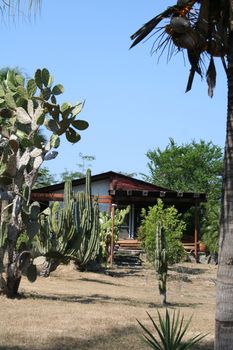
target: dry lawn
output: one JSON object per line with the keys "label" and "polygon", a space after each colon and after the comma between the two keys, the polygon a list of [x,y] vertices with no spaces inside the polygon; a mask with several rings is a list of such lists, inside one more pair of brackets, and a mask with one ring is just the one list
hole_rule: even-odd
{"label": "dry lawn", "polygon": [[[136,350],[149,349],[140,338],[141,331],[137,323],[136,318],[146,325],[150,325],[146,311],[156,318],[156,308],[160,309],[158,289],[153,269],[146,267],[142,269],[113,269],[105,273],[82,273],[75,270],[73,265],[62,266],[48,278],[39,277],[35,283],[31,284],[24,278],[21,284],[22,299],[10,300],[0,297],[0,350],[40,350],[66,350],[71,349],[82,350],[93,349],[97,350],[110,349],[132,349]],[[191,336],[200,332],[209,333],[198,349],[213,350],[214,317],[215,301],[215,285],[216,267],[207,265],[185,263],[173,267],[169,272],[168,291],[169,310],[180,309],[186,319],[193,315],[192,322],[187,335]]]}

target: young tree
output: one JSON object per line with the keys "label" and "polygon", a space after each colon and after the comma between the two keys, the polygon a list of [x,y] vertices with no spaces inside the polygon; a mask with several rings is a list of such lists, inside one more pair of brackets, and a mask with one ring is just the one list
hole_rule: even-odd
{"label": "young tree", "polygon": [[[52,86],[52,78],[48,70],[44,69],[35,71],[35,78],[27,81],[19,74],[9,71],[5,80],[0,83],[0,198],[1,202],[0,229],[0,291],[10,297],[14,297],[17,294],[22,272],[25,268],[32,277],[34,269],[30,260],[30,251],[17,252],[17,239],[25,232],[30,242],[39,230],[38,216],[40,208],[38,201],[31,203],[31,190],[36,180],[40,168],[43,162],[54,158],[59,154],[55,149],[59,147],[60,141],[60,135],[65,135],[68,142],[75,143],[81,139],[78,130],[83,130],[88,127],[88,123],[77,118],[82,109],[82,103],[73,106],[67,103],[58,104],[56,96],[62,94],[65,88],[60,84]],[[50,140],[46,141],[40,132],[42,127],[46,127],[51,134]]]}
{"label": "young tree", "polygon": [[[213,97],[213,90],[216,83],[216,70],[214,61],[217,57],[221,59],[226,73],[228,86],[228,101],[227,124],[224,158],[224,170],[222,192],[222,200],[220,230],[220,251],[217,280],[216,330],[215,341],[215,350],[231,349],[233,341],[233,286],[232,282],[233,276],[233,241],[232,237],[233,227],[233,151],[233,37],[233,0],[177,0],[176,4],[168,8],[163,12],[152,19],[130,37],[133,41],[132,47],[139,43],[155,29],[161,34],[157,47],[157,49],[164,49],[165,45],[169,49],[173,45],[175,52],[187,52],[188,57],[191,67],[186,91],[190,91],[195,73],[202,75],[205,70],[208,87],[208,92],[209,96]],[[167,19],[168,23],[156,28],[163,19]],[[209,65],[203,65],[203,58],[209,59]]]}
{"label": "young tree", "polygon": [[167,255],[168,264],[171,265],[180,261],[184,256],[184,250],[181,241],[182,236],[185,228],[185,224],[177,210],[174,206],[169,207],[165,208],[162,200],[159,198],[157,204],[152,207],[149,207],[148,210],[142,208],[142,220],[141,225],[139,231],[139,238],[142,242],[142,245],[147,255],[147,259],[153,264],[155,260],[156,240],[155,233],[159,224],[160,224],[164,231],[166,237]]}

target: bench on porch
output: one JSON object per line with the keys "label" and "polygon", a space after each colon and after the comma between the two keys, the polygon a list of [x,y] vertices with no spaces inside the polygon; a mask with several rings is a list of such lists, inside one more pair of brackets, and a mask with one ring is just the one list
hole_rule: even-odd
{"label": "bench on porch", "polygon": [[139,250],[143,249],[141,247],[141,242],[136,239],[121,239],[117,241],[115,245],[119,248],[123,249],[134,250]]}
{"label": "bench on porch", "polygon": [[193,242],[187,242],[189,243],[184,242],[182,243],[184,248],[187,253],[190,253],[195,251],[195,243]]}
{"label": "bench on porch", "polygon": [[[118,248],[132,250],[140,250],[142,249],[141,244],[141,242],[136,239],[121,239],[116,242],[115,246]],[[182,243],[184,248],[187,253],[195,252],[195,243],[193,242],[184,242]]]}

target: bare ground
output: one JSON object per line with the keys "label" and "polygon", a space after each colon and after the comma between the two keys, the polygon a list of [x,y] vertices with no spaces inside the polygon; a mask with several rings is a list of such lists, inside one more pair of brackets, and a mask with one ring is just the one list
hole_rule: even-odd
{"label": "bare ground", "polygon": [[[149,349],[141,339],[141,330],[136,321],[137,318],[144,324],[150,326],[146,312],[148,312],[157,319],[157,308],[162,311],[157,285],[153,269],[146,267],[142,269],[112,269],[105,273],[77,272],[73,265],[61,266],[47,279],[40,277],[33,285],[24,278],[21,284],[21,299],[11,300],[0,297],[0,350],[40,350],[66,350],[70,349],[83,350],[93,349],[97,350],[110,349],[118,350],[131,349],[137,350]],[[172,310],[180,309],[187,319],[193,314],[192,321],[187,335],[192,336],[198,333],[209,333],[198,349],[213,349],[214,320],[215,304],[215,286],[216,266],[186,263],[174,266],[169,272],[168,287],[168,308]]]}

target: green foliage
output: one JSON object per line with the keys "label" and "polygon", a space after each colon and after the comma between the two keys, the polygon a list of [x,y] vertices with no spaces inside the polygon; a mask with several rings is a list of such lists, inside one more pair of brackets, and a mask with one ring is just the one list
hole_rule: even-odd
{"label": "green foliage", "polygon": [[153,183],[173,190],[186,192],[203,192],[216,198],[220,197],[223,170],[223,157],[222,150],[219,146],[215,145],[211,142],[206,142],[201,139],[199,143],[195,141],[189,143],[178,145],[176,143],[171,137],[169,143],[163,151],[159,148],[147,151],[147,156],[149,160],[148,166],[150,175],[144,177],[149,181]]}
{"label": "green foliage", "polygon": [[[193,193],[203,192],[207,195],[208,203],[202,205],[200,221],[201,232],[205,233],[208,220],[207,216],[211,217],[216,214],[211,214],[211,209],[219,205],[219,201],[221,197],[221,192],[223,168],[223,157],[222,150],[219,146],[215,145],[211,142],[206,142],[202,140],[198,142],[193,141],[185,144],[177,145],[171,137],[169,143],[163,151],[159,148],[147,152],[147,156],[150,161],[148,164],[150,175],[144,177],[151,182],[164,187],[178,191],[195,192]],[[183,219],[186,223],[186,233],[193,232],[194,222],[194,211],[192,208],[184,214]],[[216,245],[216,234],[214,233],[213,239]]]}
{"label": "green foliage", "polygon": [[201,341],[206,335],[199,334],[188,339],[184,339],[185,336],[191,321],[191,317],[185,324],[184,321],[184,316],[180,317],[180,312],[176,313],[174,310],[172,318],[167,309],[164,318],[157,309],[158,318],[158,322],[157,324],[149,313],[147,313],[151,322],[153,327],[153,331],[151,331],[139,321],[137,320],[144,332],[143,337],[145,341],[151,349],[160,350],[184,350],[193,349],[194,345]]}
{"label": "green foliage", "polygon": [[220,216],[220,203],[213,201],[211,201],[207,203],[206,209],[206,213],[202,231],[203,231],[203,234],[201,239],[203,243],[204,243],[206,247],[206,251],[212,254],[214,254],[218,253],[219,246]]}
{"label": "green foliage", "polygon": [[142,244],[146,252],[148,260],[153,263],[155,260],[155,253],[156,245],[155,234],[159,221],[163,228],[166,237],[168,264],[173,264],[180,261],[184,256],[184,250],[181,241],[182,236],[185,228],[185,224],[177,210],[174,206],[165,208],[162,200],[158,199],[157,205],[148,208],[148,211],[145,209],[142,210],[142,220],[141,225],[139,231],[139,239],[142,240]]}
{"label": "green foliage", "polygon": [[[102,257],[106,258],[108,254],[108,245],[110,244],[112,235],[112,218],[110,213],[104,212],[100,212],[100,241],[101,253]],[[130,210],[130,206],[128,206],[124,209],[115,209],[114,212],[114,239],[115,243],[118,239],[118,238],[120,227],[123,223],[126,216],[129,212]]]}
{"label": "green foliage", "polygon": [[37,178],[33,187],[35,189],[43,187],[52,185],[56,183],[55,176],[51,174],[48,168],[46,167],[41,167],[38,172],[38,174]]}

